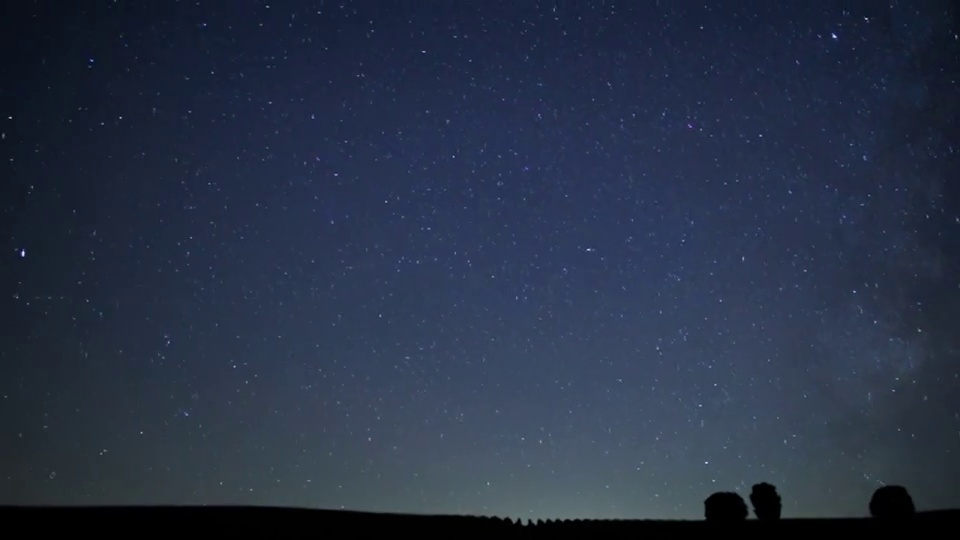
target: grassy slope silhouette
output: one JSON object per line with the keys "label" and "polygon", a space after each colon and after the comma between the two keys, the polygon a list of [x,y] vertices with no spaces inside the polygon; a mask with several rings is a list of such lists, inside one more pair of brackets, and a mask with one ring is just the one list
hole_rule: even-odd
{"label": "grassy slope silhouette", "polygon": [[[634,536],[671,535],[734,529],[743,533],[769,534],[774,531],[808,534],[890,532],[890,520],[870,518],[832,519],[785,519],[774,521],[743,520],[736,522],[632,520],[572,520],[523,523],[504,518],[463,516],[391,514],[343,511],[258,507],[169,507],[0,507],[0,518],[8,531],[28,530],[32,533],[92,532],[103,533],[107,532],[178,534],[208,531],[223,535],[236,534],[246,535],[295,533],[320,534],[329,533],[364,534],[504,534],[519,535],[542,534],[629,535]],[[960,523],[960,509],[917,513],[892,525],[898,530],[952,530]]]}

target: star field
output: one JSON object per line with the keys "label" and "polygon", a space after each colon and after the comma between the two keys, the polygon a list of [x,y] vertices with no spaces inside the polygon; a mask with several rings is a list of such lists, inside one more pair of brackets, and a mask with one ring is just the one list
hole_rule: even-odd
{"label": "star field", "polygon": [[437,1],[411,2],[33,2],[14,7],[4,21],[0,153],[3,157],[0,373],[0,504],[256,504],[405,512],[490,514],[527,518],[701,518],[707,495],[771,481],[782,494],[785,516],[865,515],[872,490],[886,483],[904,484],[921,510],[960,505],[960,211],[957,85],[960,69],[959,14],[951,2],[773,3]]}

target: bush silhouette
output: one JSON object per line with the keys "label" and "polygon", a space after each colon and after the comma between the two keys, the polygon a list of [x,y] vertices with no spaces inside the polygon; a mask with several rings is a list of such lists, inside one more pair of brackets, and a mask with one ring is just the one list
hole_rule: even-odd
{"label": "bush silhouette", "polygon": [[716,492],[708,497],[704,502],[705,512],[705,520],[712,522],[734,522],[746,520],[749,512],[746,504],[741,496],[733,492]]}
{"label": "bush silhouette", "polygon": [[905,487],[897,485],[888,485],[879,488],[875,491],[870,501],[869,506],[870,513],[874,518],[887,519],[900,519],[909,517],[915,515],[915,507],[912,499]]}
{"label": "bush silhouette", "polygon": [[754,513],[757,519],[763,521],[771,521],[780,519],[782,510],[781,499],[775,487],[771,484],[763,482],[758,484],[753,485],[749,498],[753,507]]}

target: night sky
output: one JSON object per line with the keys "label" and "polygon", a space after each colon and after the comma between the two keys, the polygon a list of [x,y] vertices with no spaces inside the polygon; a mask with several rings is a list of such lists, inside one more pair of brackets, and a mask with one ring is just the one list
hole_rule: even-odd
{"label": "night sky", "polygon": [[224,2],[13,2],[1,19],[0,115],[0,289],[0,504],[257,504],[428,513],[468,513],[530,518],[701,518],[707,495],[771,481],[783,496],[784,516],[865,515],[871,492],[883,484],[905,484],[920,510],[960,505],[960,91],[960,39],[954,2],[844,2],[530,1]]}

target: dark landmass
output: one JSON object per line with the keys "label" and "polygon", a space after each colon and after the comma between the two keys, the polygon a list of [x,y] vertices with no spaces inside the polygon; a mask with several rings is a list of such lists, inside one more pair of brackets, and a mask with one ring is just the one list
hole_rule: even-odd
{"label": "dark landmass", "polygon": [[34,535],[45,532],[98,533],[168,533],[267,534],[399,534],[419,533],[432,534],[450,534],[454,533],[534,535],[547,534],[585,534],[627,536],[671,535],[734,529],[747,533],[770,534],[773,530],[806,533],[872,533],[893,530],[915,530],[919,527],[933,535],[948,535],[960,522],[960,510],[921,511],[908,518],[894,521],[872,518],[828,519],[783,519],[771,522],[748,520],[735,523],[710,523],[702,521],[617,520],[570,520],[523,522],[506,518],[466,516],[395,514],[286,508],[210,506],[192,507],[163,506],[151,507],[30,507],[0,506],[0,518],[8,531],[20,531]]}

